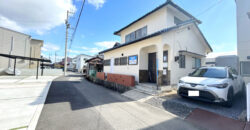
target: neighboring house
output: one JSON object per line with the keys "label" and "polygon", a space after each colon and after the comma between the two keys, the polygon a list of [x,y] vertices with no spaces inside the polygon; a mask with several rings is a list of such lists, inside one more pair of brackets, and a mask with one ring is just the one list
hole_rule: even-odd
{"label": "neighboring house", "polygon": [[89,59],[86,61],[87,65],[87,69],[86,74],[87,78],[89,76],[91,76],[95,77],[97,72],[103,72],[103,58],[100,57],[102,56],[97,56],[95,57],[94,57],[90,59]]}
{"label": "neighboring house", "polygon": [[[26,34],[11,30],[6,28],[0,27],[0,53],[4,54],[8,54],[20,56],[36,58],[40,57],[41,53],[40,52],[42,44],[37,45],[36,42],[41,40],[30,39],[32,37]],[[2,57],[0,57],[0,74],[4,74],[4,70],[5,70],[9,67],[13,67],[14,65],[14,60],[8,58]],[[30,66],[30,62],[27,60],[23,60],[17,59],[17,64],[16,64],[18,69],[29,68]],[[38,51],[36,52],[29,51],[31,50],[32,47]]]}
{"label": "neighboring house", "polygon": [[246,82],[250,82],[250,38],[249,34],[250,28],[250,1],[248,0],[236,0],[237,10],[237,32],[238,50],[237,50],[240,62],[240,70],[241,74],[244,78]]}
{"label": "neighboring house", "polygon": [[[30,57],[35,58],[41,58],[41,49],[44,43],[44,42],[43,40],[31,39],[30,44]],[[29,67],[32,68],[36,68],[37,66],[37,62],[35,61],[29,61]]]}
{"label": "neighboring house", "polygon": [[76,71],[76,67],[77,59],[76,57],[74,58],[73,58],[71,62],[70,61],[68,66],[67,66],[69,71]]}
{"label": "neighboring house", "polygon": [[195,69],[205,64],[205,56],[212,51],[212,49],[203,35],[198,26],[201,22],[195,18],[190,14],[169,0],[152,11],[148,13],[116,32],[114,34],[121,37],[121,44],[100,52],[100,54],[104,54],[104,72],[109,73],[114,73],[130,75],[134,75],[137,82],[142,83],[155,83],[159,86],[172,85],[176,85],[181,77],[187,75]]}
{"label": "neighboring house", "polygon": [[76,68],[77,72],[79,72],[83,73],[83,69],[87,67],[87,65],[86,61],[91,58],[93,58],[93,56],[85,55],[86,54],[81,54],[75,57],[76,59]]}
{"label": "neighboring house", "polygon": [[233,68],[238,71],[239,62],[239,58],[238,57],[236,53],[235,55],[236,51],[235,53],[233,52],[228,52],[226,53],[211,53],[208,55],[207,56],[205,62],[206,66],[213,66],[222,67],[229,66]]}

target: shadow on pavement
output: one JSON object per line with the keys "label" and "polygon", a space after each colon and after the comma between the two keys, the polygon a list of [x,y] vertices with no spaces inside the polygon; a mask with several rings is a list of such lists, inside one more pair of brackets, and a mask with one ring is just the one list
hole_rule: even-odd
{"label": "shadow on pavement", "polygon": [[[97,85],[91,83],[85,80],[81,81],[68,81],[67,78],[72,77],[83,77],[80,75],[69,75],[66,77],[62,77],[58,78],[52,82],[50,89],[48,93],[47,98],[45,102],[45,105],[59,103],[67,102],[71,105],[71,110],[76,110],[83,109],[100,105],[118,102],[122,102],[125,100],[120,100],[116,98],[112,98],[112,93],[115,93],[112,91]],[[91,97],[91,96],[95,96],[96,97],[94,98],[99,100],[95,102],[97,104],[92,104],[87,100],[92,98]],[[110,96],[105,96],[108,95]]]}

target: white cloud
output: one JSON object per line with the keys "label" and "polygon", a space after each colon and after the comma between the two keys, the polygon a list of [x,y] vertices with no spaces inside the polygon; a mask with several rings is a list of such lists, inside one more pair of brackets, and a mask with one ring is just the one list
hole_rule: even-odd
{"label": "white cloud", "polygon": [[50,43],[45,43],[42,48],[42,51],[47,52],[56,51],[60,50],[60,47],[54,44]]}
{"label": "white cloud", "polygon": [[112,48],[116,42],[117,41],[102,41],[104,42],[98,42],[94,44],[97,46],[105,49],[109,48]]}
{"label": "white cloud", "polygon": [[82,51],[74,50],[69,49],[68,51],[69,53],[80,54],[81,52]]}
{"label": "white cloud", "polygon": [[106,1],[107,0],[88,0],[88,3],[96,7],[96,9],[97,9],[101,8]]}
{"label": "white cloud", "polygon": [[64,24],[64,22],[66,18],[66,11],[69,10],[75,11],[76,7],[73,5],[72,0],[18,0],[12,0],[4,1],[6,0],[1,0],[0,3],[0,26],[6,27],[15,30],[24,32],[25,31],[33,31],[38,33],[41,34],[53,28],[62,24]]}
{"label": "white cloud", "polygon": [[230,52],[217,52],[209,53],[207,56],[207,58],[215,58],[219,56],[223,56],[232,55],[237,55],[237,51],[232,51]]}

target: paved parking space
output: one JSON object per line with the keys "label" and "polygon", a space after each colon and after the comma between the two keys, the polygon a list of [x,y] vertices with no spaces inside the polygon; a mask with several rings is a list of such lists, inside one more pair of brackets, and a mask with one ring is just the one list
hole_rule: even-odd
{"label": "paved parking space", "polygon": [[[219,104],[204,102],[196,100],[185,98],[183,98],[179,97],[175,92],[169,95],[165,95],[161,97],[163,100],[162,104],[164,108],[178,115],[179,114],[178,111],[179,111],[183,112],[180,114],[185,114],[186,117],[193,109],[198,108],[212,112],[227,117],[235,119],[239,119],[242,113],[246,108],[246,99],[242,96],[238,95],[234,98],[233,105],[231,108],[226,107]],[[179,110],[181,109],[189,109],[187,110]],[[177,106],[175,107],[172,106]],[[185,113],[186,111],[186,115]],[[177,107],[179,108],[176,108]],[[182,116],[183,118],[183,115]]]}
{"label": "paved parking space", "polygon": [[34,76],[26,77],[28,76],[18,76],[14,77],[8,76],[0,76],[0,116],[0,128],[4,130],[7,129],[18,128],[31,129],[35,129],[36,123],[40,114],[41,111],[49,89],[51,82],[55,77],[51,76],[40,77],[37,81]]}

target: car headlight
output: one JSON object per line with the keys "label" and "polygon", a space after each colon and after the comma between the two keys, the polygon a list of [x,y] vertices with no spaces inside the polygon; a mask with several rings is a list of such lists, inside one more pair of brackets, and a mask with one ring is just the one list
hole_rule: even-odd
{"label": "car headlight", "polygon": [[182,80],[179,80],[179,83],[186,83]]}
{"label": "car headlight", "polygon": [[222,88],[226,88],[228,85],[228,83],[223,83],[225,84],[219,84],[207,85],[207,86],[211,87]]}

